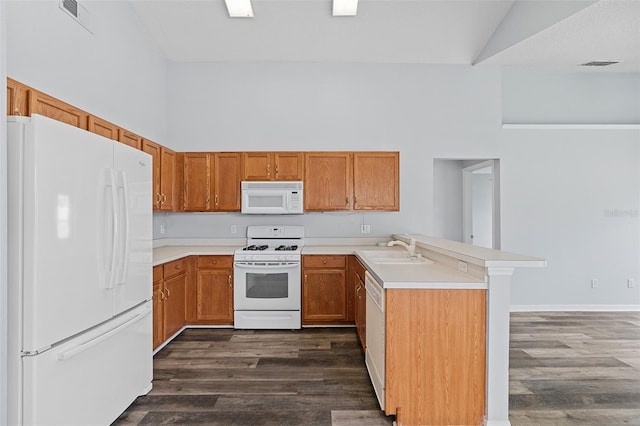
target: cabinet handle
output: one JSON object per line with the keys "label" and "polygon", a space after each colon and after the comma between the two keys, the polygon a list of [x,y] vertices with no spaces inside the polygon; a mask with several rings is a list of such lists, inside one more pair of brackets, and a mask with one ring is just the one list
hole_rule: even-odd
{"label": "cabinet handle", "polygon": [[327,265],[325,264],[327,264],[327,260],[325,260],[327,259],[323,260],[323,264]]}
{"label": "cabinet handle", "polygon": [[270,176],[270,164],[267,164],[267,176]]}
{"label": "cabinet handle", "polygon": [[279,172],[278,166],[276,163],[275,168],[275,175],[277,176]]}
{"label": "cabinet handle", "polygon": [[357,198],[358,197],[354,196],[353,201],[354,201],[354,205],[358,204],[357,203]]}
{"label": "cabinet handle", "polygon": [[215,196],[215,202],[214,200],[215,207],[218,207],[219,203],[219,198],[217,193]]}
{"label": "cabinet handle", "polygon": [[16,106],[14,110],[14,115],[21,115],[18,107]]}
{"label": "cabinet handle", "polygon": [[162,194],[158,193],[156,195],[156,202],[159,203],[161,202],[161,195]]}
{"label": "cabinet handle", "polygon": [[307,282],[307,274],[304,274],[304,281],[306,285]]}
{"label": "cabinet handle", "polygon": [[347,205],[348,207],[349,203],[349,197],[347,197],[349,196],[345,197],[345,205]]}
{"label": "cabinet handle", "polygon": [[180,270],[181,269],[181,265],[176,265],[175,268],[176,270]]}
{"label": "cabinet handle", "polygon": [[165,293],[165,289],[164,289],[160,291],[161,297],[160,301],[164,301],[167,297]]}
{"label": "cabinet handle", "polygon": [[216,264],[217,262],[217,260],[212,260],[212,264]]}
{"label": "cabinet handle", "polygon": [[170,292],[168,288],[165,289],[167,293],[167,298],[170,297]]}
{"label": "cabinet handle", "polygon": [[228,282],[230,289],[232,286],[232,276],[230,275],[228,275]]}

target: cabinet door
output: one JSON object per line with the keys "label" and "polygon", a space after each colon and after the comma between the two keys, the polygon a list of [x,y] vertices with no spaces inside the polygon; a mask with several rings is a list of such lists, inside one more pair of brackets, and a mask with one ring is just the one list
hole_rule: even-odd
{"label": "cabinet door", "polygon": [[7,115],[21,116],[25,116],[29,115],[28,106],[28,100],[30,89],[26,86],[14,80],[7,78]]}
{"label": "cabinet door", "polygon": [[39,114],[70,125],[87,130],[88,113],[85,112],[57,99],[35,90],[31,89],[28,103],[31,114]]}
{"label": "cabinet door", "polygon": [[162,197],[161,196],[160,211],[176,211],[176,186],[175,182],[176,170],[176,153],[168,148],[161,147],[161,157],[160,164],[161,168],[160,175],[160,185]]}
{"label": "cabinet door", "polygon": [[141,149],[142,143],[142,138],[134,133],[128,131],[123,129],[119,129],[118,136],[117,140],[120,142],[130,146],[137,149]]}
{"label": "cabinet door", "polygon": [[216,211],[240,211],[240,187],[242,162],[241,161],[241,153],[215,153],[214,180],[214,207]]}
{"label": "cabinet door", "polygon": [[312,269],[305,269],[304,274],[302,304],[302,320],[303,322],[342,321],[346,320],[346,274],[344,269],[339,270],[323,269],[316,270]]}
{"label": "cabinet door", "polygon": [[303,154],[299,152],[280,152],[274,153],[275,177],[278,180],[288,181],[301,180],[303,179],[303,169],[304,161]]}
{"label": "cabinet door", "polygon": [[229,269],[202,269],[198,271],[196,305],[197,303],[196,316],[197,321],[205,321],[212,324],[233,324],[233,271]]}
{"label": "cabinet door", "polygon": [[354,210],[374,210],[399,211],[399,152],[355,152],[353,161],[354,187]]}
{"label": "cabinet door", "polygon": [[107,121],[93,115],[89,115],[88,120],[88,131],[105,137],[112,140],[118,140],[118,133],[119,127]]}
{"label": "cabinet door", "polygon": [[206,153],[184,153],[184,181],[183,185],[184,197],[184,211],[207,211],[211,209],[210,198],[210,182],[211,178],[210,165],[210,155]]}
{"label": "cabinet door", "polygon": [[352,201],[351,197],[352,189],[352,165],[351,154],[342,152],[326,153],[316,152],[312,153],[305,153],[304,178],[304,210],[309,211],[325,211],[350,210]]}
{"label": "cabinet door", "polygon": [[[156,349],[164,340],[164,298],[162,277],[158,280],[154,279],[153,284],[152,302],[153,304],[153,349]],[[154,278],[156,274],[156,268],[160,268],[160,276],[162,276],[162,266],[154,267]]]}
{"label": "cabinet door", "polygon": [[187,277],[187,273],[182,273],[164,281],[165,292],[164,309],[164,322],[165,340],[176,332],[184,325],[186,316],[185,303],[185,290]]}
{"label": "cabinet door", "polygon": [[244,173],[243,180],[261,181],[268,180],[272,180],[273,176],[272,173],[272,154],[268,152],[245,152],[243,156],[244,160]]}
{"label": "cabinet door", "polygon": [[162,197],[161,193],[160,182],[160,177],[161,169],[160,165],[161,159],[160,150],[160,146],[157,144],[148,140],[142,140],[142,150],[152,156],[153,170],[153,210],[160,210],[160,202]]}
{"label": "cabinet door", "polygon": [[362,348],[366,350],[366,290],[364,284],[358,275],[356,277],[357,281],[356,286],[356,304],[355,308],[356,324],[357,331]]}

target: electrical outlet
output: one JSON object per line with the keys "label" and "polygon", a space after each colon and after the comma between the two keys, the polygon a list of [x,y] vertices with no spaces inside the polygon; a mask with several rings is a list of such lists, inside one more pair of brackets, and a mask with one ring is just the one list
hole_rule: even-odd
{"label": "electrical outlet", "polygon": [[237,225],[233,224],[232,224],[230,228],[231,235],[232,234],[236,234],[237,232]]}
{"label": "electrical outlet", "polygon": [[468,266],[467,262],[462,261],[458,261],[458,269],[461,271],[466,273],[468,270]]}
{"label": "electrical outlet", "polygon": [[632,278],[630,278],[627,280],[628,288],[634,288],[635,286],[635,280]]}
{"label": "electrical outlet", "polygon": [[370,233],[371,231],[370,225],[366,224],[367,225],[363,224],[361,226],[361,233]]}
{"label": "electrical outlet", "polygon": [[160,227],[160,234],[165,234],[166,230],[166,226],[165,224],[161,224]]}
{"label": "electrical outlet", "polygon": [[599,284],[598,280],[596,279],[592,279],[591,282],[591,287],[594,288],[598,288]]}

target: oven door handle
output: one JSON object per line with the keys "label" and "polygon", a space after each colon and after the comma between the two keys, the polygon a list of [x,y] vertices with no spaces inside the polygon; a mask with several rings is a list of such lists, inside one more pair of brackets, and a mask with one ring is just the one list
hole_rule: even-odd
{"label": "oven door handle", "polygon": [[300,262],[239,262],[234,262],[234,267],[249,269],[263,269],[266,267],[293,268],[296,268],[300,266]]}

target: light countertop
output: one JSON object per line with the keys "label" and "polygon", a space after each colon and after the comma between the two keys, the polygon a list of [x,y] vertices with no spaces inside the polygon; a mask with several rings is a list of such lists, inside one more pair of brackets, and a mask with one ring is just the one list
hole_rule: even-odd
{"label": "light countertop", "polygon": [[[438,262],[434,263],[403,265],[374,263],[362,253],[362,251],[377,250],[387,250],[404,251],[403,247],[378,247],[374,239],[325,239],[315,238],[312,245],[308,239],[302,250],[302,255],[353,255],[357,255],[367,269],[384,288],[431,289],[487,289],[487,281],[460,271],[452,267]],[[417,242],[418,252],[428,253],[430,251],[464,261],[482,268],[497,267],[546,267],[546,260],[497,250],[472,246],[457,242],[420,235],[413,235]],[[192,255],[233,255],[235,250],[244,246],[240,239],[208,241],[192,241],[182,240],[165,242],[166,245],[154,244],[153,257],[153,266]],[[404,235],[394,235],[398,239],[408,240]]]}

